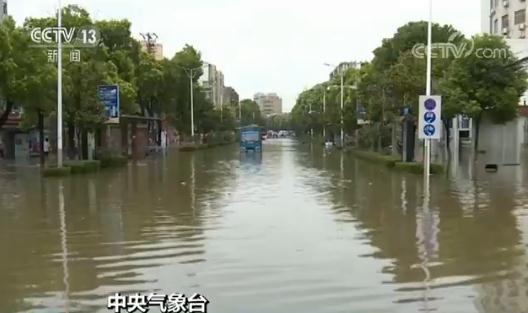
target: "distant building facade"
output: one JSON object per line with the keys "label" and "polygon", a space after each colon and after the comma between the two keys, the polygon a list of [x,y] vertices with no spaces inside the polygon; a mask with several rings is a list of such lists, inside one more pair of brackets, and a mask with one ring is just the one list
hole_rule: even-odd
{"label": "distant building facade", "polygon": [[144,51],[150,54],[155,58],[153,59],[160,61],[164,59],[163,49],[163,45],[161,43],[153,42],[149,42],[144,40],[140,42],[143,51]]}
{"label": "distant building facade", "polygon": [[330,80],[332,80],[335,78],[340,77],[341,73],[343,73],[352,68],[356,68],[357,70],[360,66],[360,63],[356,62],[341,62],[330,74]]}
{"label": "distant building facade", "polygon": [[224,103],[227,104],[234,104],[232,103],[238,104],[240,100],[239,95],[233,87],[225,87],[224,90]]}
{"label": "distant building facade", "polygon": [[282,99],[275,93],[270,93],[266,94],[262,93],[258,93],[254,95],[254,100],[258,105],[262,115],[267,116],[282,114]]}
{"label": "distant building facade", "polygon": [[8,14],[8,9],[7,0],[0,0],[0,23]]}
{"label": "distant building facade", "polygon": [[482,32],[504,37],[507,39],[522,39],[526,38],[526,15],[527,3],[523,0],[482,0]]}
{"label": "distant building facade", "polygon": [[212,64],[206,64],[203,69],[203,74],[200,78],[199,81],[201,85],[205,90],[206,94],[206,98],[216,107],[214,108],[220,108],[224,103],[224,92],[225,88],[224,83],[224,76],[222,72],[218,70],[216,66]]}

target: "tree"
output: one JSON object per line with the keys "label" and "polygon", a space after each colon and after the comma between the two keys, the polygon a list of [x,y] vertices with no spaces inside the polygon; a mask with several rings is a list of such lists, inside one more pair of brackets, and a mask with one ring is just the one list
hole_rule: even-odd
{"label": "tree", "polygon": [[254,101],[250,99],[245,99],[240,102],[241,108],[241,113],[242,117],[241,124],[242,126],[247,125],[255,124],[259,125],[263,125],[264,123],[258,104]]}
{"label": "tree", "polygon": [[[445,110],[449,116],[458,113],[464,113],[476,120],[475,144],[474,150],[478,151],[480,124],[482,118],[485,113],[494,123],[505,123],[517,117],[517,110],[520,98],[527,88],[528,75],[502,38],[489,35],[479,35],[472,38],[475,52],[465,57],[455,60],[451,65],[440,85],[444,98]],[[484,51],[494,52],[490,57],[485,57]]]}

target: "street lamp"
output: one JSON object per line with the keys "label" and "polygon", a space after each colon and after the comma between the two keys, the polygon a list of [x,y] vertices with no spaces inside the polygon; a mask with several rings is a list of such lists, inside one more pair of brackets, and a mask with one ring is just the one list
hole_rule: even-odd
{"label": "street lamp", "polygon": [[[62,127],[62,36],[58,36],[57,45],[58,50],[57,75],[57,165],[60,169],[63,165],[63,150]],[[61,29],[62,25],[62,7],[61,0],[58,0],[58,14],[57,18],[58,22],[58,29]],[[43,141],[43,138],[39,139]]]}
{"label": "street lamp", "polygon": [[[339,72],[341,80],[341,146],[344,147],[344,118],[343,114],[344,106],[344,72],[345,71],[341,70]],[[338,68],[328,63],[325,63],[324,65],[329,67]]]}
{"label": "street lamp", "polygon": [[[340,116],[341,120],[341,142],[342,148],[344,145],[344,94],[344,90],[345,88],[355,90],[357,89],[357,86],[353,85],[346,85],[345,87],[344,83],[343,74],[341,76],[341,84],[340,86],[336,85],[332,85],[325,88],[325,92],[323,98],[323,110],[326,111],[326,93],[327,89],[328,91],[332,89],[333,88],[340,88],[341,98],[341,112]],[[323,129],[323,130],[325,134],[325,129]]]}
{"label": "street lamp", "polygon": [[189,68],[181,66],[178,66],[183,69],[189,78],[190,80],[190,89],[191,121],[191,135],[193,138],[193,142],[194,140],[195,133],[194,120],[194,85],[193,81],[195,77],[199,70],[203,68],[203,66],[208,65],[208,63],[204,62],[201,66],[193,68]]}

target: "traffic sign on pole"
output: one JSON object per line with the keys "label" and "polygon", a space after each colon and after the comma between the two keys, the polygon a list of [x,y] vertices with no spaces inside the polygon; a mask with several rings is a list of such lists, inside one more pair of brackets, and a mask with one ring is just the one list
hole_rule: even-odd
{"label": "traffic sign on pole", "polygon": [[419,138],[422,139],[437,139],[437,140],[441,138],[441,111],[442,105],[441,96],[420,96],[419,105]]}

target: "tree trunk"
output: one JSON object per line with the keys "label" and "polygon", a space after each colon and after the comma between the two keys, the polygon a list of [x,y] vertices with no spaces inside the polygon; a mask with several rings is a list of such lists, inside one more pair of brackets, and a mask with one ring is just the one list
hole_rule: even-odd
{"label": "tree trunk", "polygon": [[43,167],[44,169],[46,157],[45,159],[44,144],[45,139],[44,136],[44,116],[41,110],[39,110],[38,113],[38,121],[39,141],[39,147],[40,163],[42,169]]}
{"label": "tree trunk", "polygon": [[449,126],[448,119],[443,119],[443,122],[446,134],[446,149],[448,153],[448,155],[451,155],[450,140],[450,130]]}
{"label": "tree trunk", "polygon": [[475,122],[475,139],[474,144],[475,142],[474,149],[474,161],[477,161],[478,157],[478,154],[480,129],[481,118],[482,114],[479,114],[476,119]]}
{"label": "tree trunk", "polygon": [[6,122],[13,108],[14,104],[12,101],[7,100],[6,105],[5,111],[0,115],[0,130]]}
{"label": "tree trunk", "polygon": [[72,121],[68,121],[67,123],[68,131],[68,155],[70,159],[73,159],[75,156],[75,125]]}
{"label": "tree trunk", "polygon": [[392,156],[397,156],[399,155],[398,150],[397,133],[396,131],[397,125],[397,121],[393,120],[391,123],[392,125],[391,130],[391,134]]}

